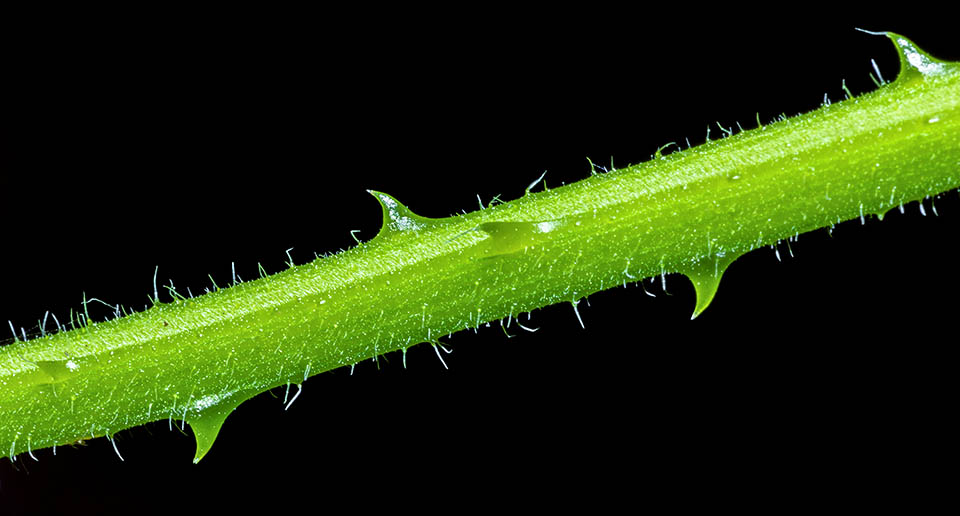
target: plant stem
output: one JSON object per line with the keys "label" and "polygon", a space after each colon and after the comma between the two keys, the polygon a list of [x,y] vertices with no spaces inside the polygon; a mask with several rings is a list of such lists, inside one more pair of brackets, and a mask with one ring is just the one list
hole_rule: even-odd
{"label": "plant stem", "polygon": [[8,444],[12,454],[95,435],[111,435],[120,429],[158,419],[187,420],[198,435],[198,460],[212,443],[222,421],[236,405],[258,392],[280,385],[299,384],[310,375],[481,324],[557,302],[579,303],[587,294],[625,282],[670,272],[684,272],[695,281],[700,299],[696,314],[706,306],[725,267],[740,254],[840,220],[884,213],[905,203],[957,187],[958,83],[955,65],[943,64],[944,74],[907,75],[877,92],[809,114],[612,173],[599,173],[584,181],[456,218],[428,219],[411,214],[391,198],[377,194],[384,206],[384,232],[375,241],[278,275],[191,300],[178,299],[132,317],[92,325],[2,349],[5,389],[0,414],[17,425],[4,426],[0,444]]}

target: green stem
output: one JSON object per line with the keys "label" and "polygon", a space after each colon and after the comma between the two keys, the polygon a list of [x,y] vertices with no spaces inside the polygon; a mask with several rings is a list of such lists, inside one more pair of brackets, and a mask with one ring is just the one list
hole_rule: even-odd
{"label": "green stem", "polygon": [[611,173],[597,173],[579,183],[527,195],[520,199],[462,216],[438,219],[420,217],[386,194],[372,192],[383,207],[383,229],[376,239],[339,254],[197,298],[160,303],[149,310],[102,323],[73,322],[75,329],[0,348],[0,453],[13,455],[164,419],[189,423],[197,436],[197,461],[207,452],[229,412],[251,396],[277,386],[292,385],[291,397],[308,376],[422,342],[436,343],[439,336],[499,319],[510,325],[520,313],[562,301],[577,305],[589,293],[674,271],[690,276],[699,295],[694,317],[708,307],[726,266],[747,251],[848,219],[879,215],[907,203],[960,186],[960,71],[955,63],[937,62],[897,35],[890,35],[902,53],[902,72],[897,81],[873,93]]}

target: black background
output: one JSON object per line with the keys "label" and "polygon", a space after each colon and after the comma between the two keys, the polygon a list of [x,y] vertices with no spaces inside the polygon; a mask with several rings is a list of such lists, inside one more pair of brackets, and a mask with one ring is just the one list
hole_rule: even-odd
{"label": "black background", "polygon": [[[364,189],[388,191],[424,216],[443,216],[477,208],[477,197],[514,199],[546,169],[549,187],[587,176],[587,159],[620,167],[646,159],[666,141],[703,142],[707,126],[743,124],[813,110],[824,98],[842,99],[841,79],[856,93],[871,90],[871,57],[889,80],[896,75],[897,58],[888,40],[856,32],[853,26],[900,31],[939,57],[960,59],[955,34],[924,19],[793,26],[784,21],[691,23],[674,15],[616,12],[523,16],[516,13],[378,13],[377,21],[318,13],[175,16],[168,23],[152,24],[135,17],[100,28],[75,27],[70,36],[37,35],[18,44],[30,63],[12,76],[25,90],[10,102],[27,117],[7,125],[0,188],[1,323],[32,327],[47,309],[64,315],[86,295],[125,305],[142,305],[152,290],[153,271],[196,293],[209,284],[208,273],[227,282],[232,261],[242,278],[255,278],[257,261],[271,271],[283,269],[288,247],[297,263],[352,245],[351,229],[368,239],[379,229],[379,207]],[[118,434],[122,463],[104,438],[81,446],[0,461],[0,513],[169,511],[270,500],[277,505],[335,501],[412,507],[460,497],[451,508],[518,498],[529,504],[549,499],[593,505],[616,499],[639,503],[652,492],[678,492],[691,482],[734,482],[777,493],[779,475],[790,470],[815,493],[846,489],[867,470],[878,479],[943,456],[956,324],[958,194],[950,191],[922,216],[916,202],[900,213],[800,236],[793,257],[761,248],[732,265],[711,308],[691,323],[694,291],[683,276],[668,276],[667,292],[648,285],[655,298],[632,286],[596,294],[579,307],[587,328],[582,331],[568,304],[534,311],[530,324],[541,330],[507,337],[495,326],[452,336],[446,371],[427,345],[411,349],[404,370],[398,353],[312,378],[291,410],[283,411],[282,390],[247,402],[228,421],[216,445],[200,465],[192,465],[193,438],[156,423]]]}

